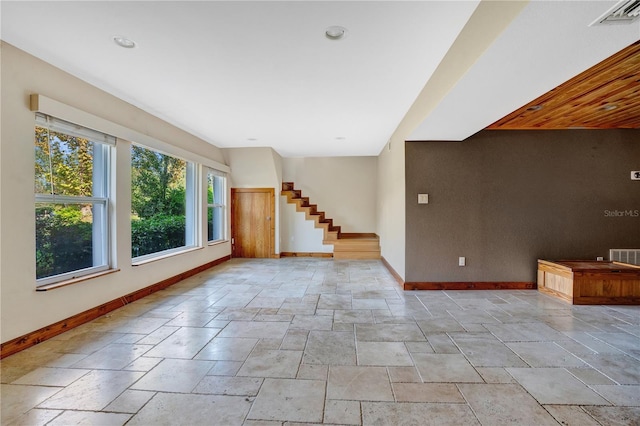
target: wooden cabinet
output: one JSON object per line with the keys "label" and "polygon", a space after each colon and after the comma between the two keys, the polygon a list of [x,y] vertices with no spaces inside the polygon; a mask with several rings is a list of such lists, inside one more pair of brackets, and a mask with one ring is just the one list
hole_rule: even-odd
{"label": "wooden cabinet", "polygon": [[538,276],[537,280],[538,290],[563,299],[577,305],[598,304],[621,304],[636,305],[640,304],[640,267],[617,262],[597,261],[554,261],[538,260]]}

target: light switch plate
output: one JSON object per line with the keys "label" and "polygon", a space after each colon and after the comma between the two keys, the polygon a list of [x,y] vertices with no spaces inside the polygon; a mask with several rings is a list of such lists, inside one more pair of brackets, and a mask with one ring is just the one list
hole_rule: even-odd
{"label": "light switch plate", "polygon": [[418,194],[418,204],[428,204],[428,194]]}

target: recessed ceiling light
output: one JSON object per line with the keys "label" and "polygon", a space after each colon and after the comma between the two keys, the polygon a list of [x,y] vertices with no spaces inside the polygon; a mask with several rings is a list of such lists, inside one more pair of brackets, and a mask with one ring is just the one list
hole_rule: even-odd
{"label": "recessed ceiling light", "polygon": [[600,109],[604,111],[610,111],[615,109],[619,106],[615,104],[606,104],[608,105],[601,106]]}
{"label": "recessed ceiling light", "polygon": [[125,37],[121,36],[115,36],[114,35],[113,40],[117,45],[122,47],[125,48],[133,48],[137,45],[136,44],[135,42]]}
{"label": "recessed ceiling light", "polygon": [[325,34],[326,38],[330,40],[338,40],[342,39],[346,36],[347,30],[347,29],[341,26],[331,26],[326,29]]}
{"label": "recessed ceiling light", "polygon": [[527,108],[527,111],[538,111],[542,109],[543,108],[542,105],[534,105]]}
{"label": "recessed ceiling light", "polygon": [[335,137],[335,140],[346,140],[346,137],[342,136],[337,136],[339,137]]}
{"label": "recessed ceiling light", "polygon": [[257,138],[247,138],[247,141],[257,141]]}

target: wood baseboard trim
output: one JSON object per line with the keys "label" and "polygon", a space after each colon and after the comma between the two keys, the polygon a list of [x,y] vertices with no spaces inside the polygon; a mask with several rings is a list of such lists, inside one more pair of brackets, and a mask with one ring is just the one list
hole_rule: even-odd
{"label": "wood baseboard trim", "polygon": [[319,252],[281,252],[279,257],[305,257],[326,258],[334,258],[333,253]]}
{"label": "wood baseboard trim", "polygon": [[40,343],[78,326],[93,320],[103,315],[179,282],[185,279],[229,260],[232,256],[228,255],[166,279],[113,300],[42,328],[5,342],[0,345],[0,359],[4,358]]}
{"label": "wood baseboard trim", "polygon": [[536,283],[532,282],[404,282],[404,290],[515,290],[535,290],[537,287]]}
{"label": "wood baseboard trim", "polygon": [[382,256],[380,258],[383,264],[391,274],[399,285],[404,288],[405,283],[401,276],[399,275],[386,259]]}

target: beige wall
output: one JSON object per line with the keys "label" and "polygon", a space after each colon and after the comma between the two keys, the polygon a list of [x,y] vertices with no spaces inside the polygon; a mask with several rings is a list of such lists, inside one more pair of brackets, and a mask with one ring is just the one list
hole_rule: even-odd
{"label": "beige wall", "polygon": [[222,150],[227,163],[231,168],[229,188],[273,188],[275,197],[275,235],[275,244],[274,253],[280,253],[280,203],[278,202],[281,189],[281,156],[271,148],[267,147],[258,147],[254,148],[228,148]]}
{"label": "beige wall", "polygon": [[[317,204],[320,211],[324,211],[328,217],[333,219],[335,225],[341,226],[342,232],[377,232],[376,215],[376,190],[377,162],[376,157],[311,157],[307,158],[284,158],[282,162],[283,168],[283,181],[294,182],[296,189],[302,190],[303,196],[309,197],[312,204]],[[282,251],[295,252],[333,252],[333,245],[322,245],[323,231],[315,228],[312,221],[305,220],[304,213],[296,212],[295,206],[286,203],[286,198],[282,196],[282,232],[281,237]]]}
{"label": "beige wall", "polygon": [[274,188],[276,195],[276,252],[332,252],[332,246],[322,244],[323,234],[321,230],[314,227],[312,221],[306,220],[303,213],[296,212],[294,206],[286,203],[286,198],[280,195],[282,181],[293,181],[298,189],[302,190],[304,196],[309,196],[312,203],[318,204],[320,210],[325,211],[328,217],[333,218],[335,224],[342,226],[343,232],[376,232],[376,157],[284,158],[270,148],[258,147],[256,148],[237,148],[223,149],[224,156],[231,169],[230,186],[239,188],[262,187]]}
{"label": "beige wall", "polygon": [[318,209],[325,212],[326,216],[333,219],[335,225],[341,226],[342,232],[370,233],[376,231],[376,190],[377,162],[376,157],[312,157],[308,158],[283,158],[283,181],[295,182],[295,188],[301,190],[304,196],[309,197],[311,203],[318,205]]}
{"label": "beige wall", "polygon": [[279,170],[280,156],[273,149],[266,147],[259,147],[255,148],[228,148],[222,149],[223,154],[227,164],[231,167],[230,182],[230,187],[241,188],[269,188],[280,189],[280,174]]}
{"label": "beige wall", "polygon": [[378,157],[377,180],[377,206],[378,218],[377,229],[380,237],[381,255],[403,280],[405,276],[405,193],[404,189],[405,183],[405,146],[403,138],[396,138],[386,145]]}
{"label": "beige wall", "polygon": [[230,254],[230,244],[224,243],[135,267],[131,266],[130,253],[130,236],[129,143],[120,140],[116,149],[115,162],[116,173],[114,203],[116,254],[116,262],[119,272],[47,292],[35,292],[35,266],[34,187],[34,113],[29,110],[29,94],[38,93],[208,159],[224,163],[224,159],[219,149],[75,78],[9,45],[2,43],[1,82],[0,197],[0,250],[1,338],[3,342],[45,326],[213,260]]}

